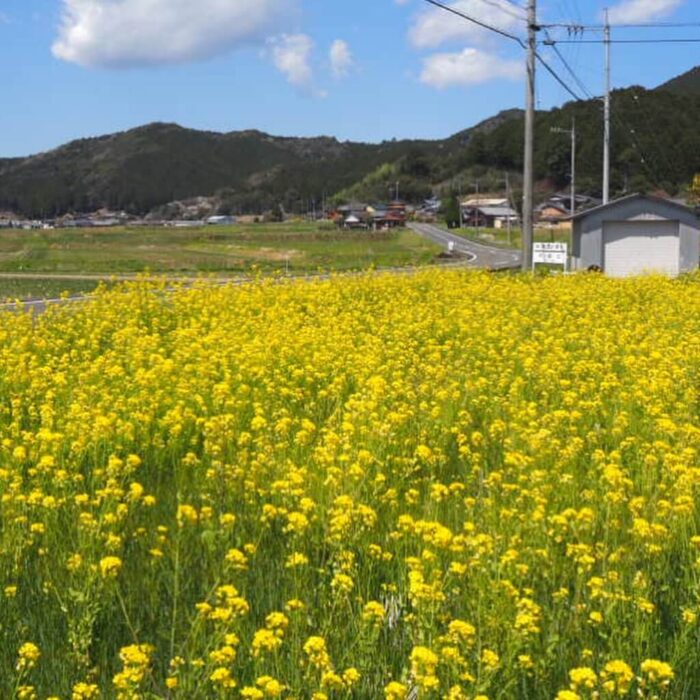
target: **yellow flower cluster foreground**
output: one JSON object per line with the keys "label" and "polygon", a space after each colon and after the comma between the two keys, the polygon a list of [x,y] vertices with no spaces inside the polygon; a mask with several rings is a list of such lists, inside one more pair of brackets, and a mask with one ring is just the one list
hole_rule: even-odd
{"label": "yellow flower cluster foreground", "polygon": [[93,301],[52,309],[42,315],[4,313],[0,321],[0,698],[72,700],[182,698],[525,700],[700,697],[700,278],[611,281],[596,275],[546,278],[429,271],[404,276],[370,274],[309,282],[261,281],[238,287],[169,288],[150,280],[100,292]]}

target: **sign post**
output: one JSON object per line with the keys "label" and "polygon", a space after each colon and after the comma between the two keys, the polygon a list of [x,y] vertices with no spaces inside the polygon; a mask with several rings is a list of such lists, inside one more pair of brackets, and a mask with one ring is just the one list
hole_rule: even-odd
{"label": "sign post", "polygon": [[561,265],[564,267],[564,271],[568,271],[568,243],[535,243],[533,247],[533,258],[532,269],[535,270],[536,264],[544,264]]}

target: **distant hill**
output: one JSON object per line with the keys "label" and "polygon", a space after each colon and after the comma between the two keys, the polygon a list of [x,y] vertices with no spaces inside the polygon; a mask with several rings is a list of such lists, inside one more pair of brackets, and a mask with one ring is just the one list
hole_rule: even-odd
{"label": "distant hill", "polygon": [[86,211],[104,207],[142,213],[174,200],[220,192],[237,208],[266,208],[282,202],[292,210],[302,197],[330,195],[364,176],[368,170],[388,161],[394,162],[416,142],[390,142],[378,145],[342,143],[332,138],[281,138],[250,130],[225,134],[186,129],[175,124],[156,123],[121,133],[76,141],[54,150],[27,158],[0,161],[0,206],[28,214],[50,216],[69,211]]}
{"label": "distant hill", "polygon": [[657,90],[669,91],[681,95],[700,95],[700,65],[685,73],[665,83],[657,88]]}
{"label": "distant hill", "polygon": [[[377,144],[342,142],[330,137],[308,138],[275,137],[258,131],[223,133],[197,131],[172,124],[156,123],[116,134],[75,141],[48,152],[24,158],[0,159],[0,210],[13,210],[31,217],[51,217],[67,212],[83,212],[106,208],[138,214],[167,212],[166,203],[201,196],[216,196],[220,213],[258,213],[281,206],[290,213],[310,210],[312,201],[388,200],[398,180],[402,198],[417,202],[434,193],[442,196],[454,191],[472,192],[478,184],[482,191],[502,190],[506,171],[517,191],[523,156],[523,112],[514,108],[443,140],[398,140]],[[613,93],[613,192],[664,190],[673,196],[684,191],[700,168],[700,95],[689,88],[700,78],[697,69],[654,91],[633,87]],[[536,174],[543,190],[567,186],[571,151],[567,137],[552,131],[552,127],[568,127],[575,118],[579,137],[577,178],[580,190],[598,196],[602,169],[602,116],[600,100],[589,100],[538,113],[536,125]]]}

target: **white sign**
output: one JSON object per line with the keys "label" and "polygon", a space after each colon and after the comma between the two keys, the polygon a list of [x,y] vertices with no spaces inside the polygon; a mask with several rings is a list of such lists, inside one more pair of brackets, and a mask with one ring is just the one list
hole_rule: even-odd
{"label": "white sign", "polygon": [[568,244],[561,242],[545,242],[543,243],[535,243],[533,248],[535,252],[553,252],[566,253],[568,250]]}
{"label": "white sign", "polygon": [[553,243],[535,243],[533,247],[533,266],[540,263],[545,264],[563,265],[566,269],[568,262],[568,245],[565,243]]}

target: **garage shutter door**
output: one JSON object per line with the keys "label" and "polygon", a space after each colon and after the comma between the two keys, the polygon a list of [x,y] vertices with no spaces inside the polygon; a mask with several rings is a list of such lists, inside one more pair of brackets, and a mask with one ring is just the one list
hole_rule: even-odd
{"label": "garage shutter door", "polygon": [[604,241],[604,269],[606,274],[613,277],[624,277],[653,272],[675,276],[679,274],[680,251],[679,234],[679,221],[627,221],[625,222],[605,222],[603,231]]}

